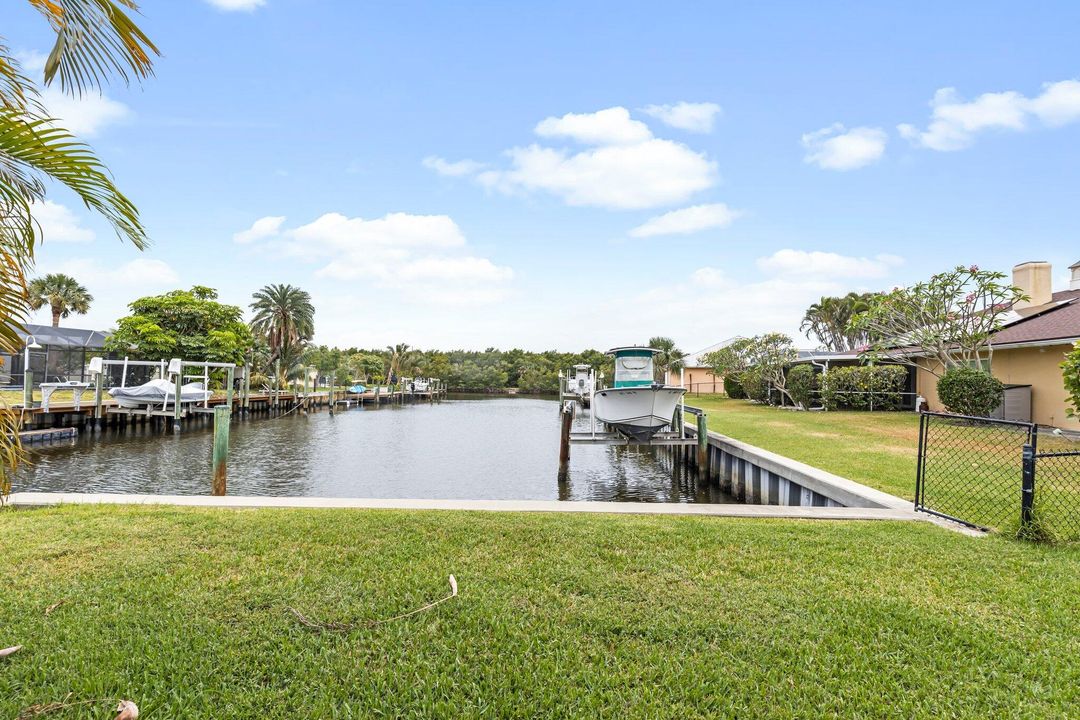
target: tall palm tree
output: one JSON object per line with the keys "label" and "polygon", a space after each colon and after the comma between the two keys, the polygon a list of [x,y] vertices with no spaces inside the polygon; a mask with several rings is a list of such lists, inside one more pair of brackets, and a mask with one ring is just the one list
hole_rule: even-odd
{"label": "tall palm tree", "polygon": [[270,284],[252,294],[254,301],[250,306],[255,314],[251,322],[251,328],[258,335],[265,337],[270,353],[270,362],[282,356],[283,347],[299,347],[312,338],[314,333],[314,309],[309,293],[291,285],[285,284]]}
{"label": "tall palm tree", "polygon": [[408,344],[402,343],[392,346],[387,346],[387,378],[395,378],[399,380],[403,369],[407,368],[413,359],[415,352]]}
{"label": "tall palm tree", "polygon": [[677,347],[674,341],[670,338],[662,336],[657,336],[649,339],[648,346],[660,351],[654,357],[654,379],[659,382],[663,381],[667,373],[680,371],[684,366],[683,360],[685,353]]}
{"label": "tall palm tree", "polygon": [[56,273],[32,280],[28,287],[30,309],[37,310],[47,305],[51,308],[53,327],[59,327],[59,319],[69,317],[72,313],[86,314],[94,297],[74,278],[66,274]]}
{"label": "tall palm tree", "polygon": [[[104,165],[87,145],[80,143],[72,134],[56,125],[42,104],[38,84],[29,78],[7,44],[0,39],[0,214],[4,221],[0,223],[0,351],[11,353],[21,349],[20,333],[28,305],[26,275],[32,264],[40,230],[33,216],[33,205],[44,201],[49,180],[71,189],[91,211],[98,213],[112,225],[118,235],[142,249],[148,241],[136,207],[119,191]],[[160,52],[125,11],[139,10],[134,0],[28,0],[29,4],[45,18],[57,37],[45,64],[43,80],[46,85],[57,79],[62,90],[77,97],[106,83],[115,76],[127,83],[152,75],[152,57]],[[15,467],[21,454],[17,441],[10,440],[16,420],[7,412],[0,414],[0,493],[7,487],[8,469]]]}

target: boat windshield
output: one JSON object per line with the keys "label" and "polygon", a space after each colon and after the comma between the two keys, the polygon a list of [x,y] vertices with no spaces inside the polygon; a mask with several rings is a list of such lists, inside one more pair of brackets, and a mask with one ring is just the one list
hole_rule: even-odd
{"label": "boat windshield", "polygon": [[615,359],[615,380],[617,386],[623,384],[630,385],[651,384],[653,380],[653,364],[651,356],[620,356]]}

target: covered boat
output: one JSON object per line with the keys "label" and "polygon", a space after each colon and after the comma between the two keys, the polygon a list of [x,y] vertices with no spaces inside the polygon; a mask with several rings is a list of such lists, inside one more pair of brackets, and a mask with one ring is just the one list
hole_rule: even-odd
{"label": "covered boat", "polygon": [[[176,390],[174,382],[164,379],[154,379],[144,384],[132,387],[115,387],[108,390],[109,394],[117,401],[120,407],[129,408],[137,408],[152,405],[170,403],[174,401]],[[212,395],[201,382],[187,383],[181,386],[180,403],[201,403],[207,401]]]}
{"label": "covered boat", "polygon": [[348,392],[356,394],[363,394],[367,392],[367,387],[362,384],[357,383],[353,385],[348,388]]}
{"label": "covered boat", "polygon": [[654,380],[654,356],[660,351],[647,347],[622,347],[609,350],[607,354],[615,358],[614,387],[596,391],[593,413],[596,419],[608,425],[629,438],[640,441],[648,440],[665,426],[670,425],[677,407],[685,392],[685,388],[665,385]]}

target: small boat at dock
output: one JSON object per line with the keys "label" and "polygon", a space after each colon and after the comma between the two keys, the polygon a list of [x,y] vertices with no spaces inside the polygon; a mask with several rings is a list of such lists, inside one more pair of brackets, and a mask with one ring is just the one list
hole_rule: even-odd
{"label": "small boat at dock", "polygon": [[584,407],[589,407],[595,384],[595,378],[592,366],[585,364],[576,364],[567,373],[565,379],[564,397],[581,402]]}
{"label": "small boat at dock", "polygon": [[[114,398],[119,406],[123,408],[137,408],[154,405],[164,405],[174,400],[176,393],[175,383],[165,379],[155,379],[141,385],[130,387],[113,387],[108,390],[110,396]],[[181,385],[180,394],[180,404],[205,403],[211,396],[213,392],[208,391],[200,381]]]}
{"label": "small boat at dock", "polygon": [[663,428],[671,424],[676,410],[686,390],[681,387],[665,385],[654,380],[654,357],[659,351],[653,348],[631,346],[611,349],[607,354],[615,358],[615,366],[613,387],[595,391],[593,414],[597,420],[608,425],[632,440],[647,441]]}

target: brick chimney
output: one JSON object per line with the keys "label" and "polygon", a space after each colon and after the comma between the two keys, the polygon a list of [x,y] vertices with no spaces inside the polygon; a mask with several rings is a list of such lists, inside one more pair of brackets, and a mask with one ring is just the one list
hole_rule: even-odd
{"label": "brick chimney", "polygon": [[1018,302],[1014,308],[1019,309],[1043,305],[1052,301],[1052,267],[1050,263],[1045,261],[1031,261],[1016,265],[1013,269],[1013,285],[1020,288],[1025,295],[1029,296],[1029,300]]}
{"label": "brick chimney", "polygon": [[1070,290],[1080,290],[1080,261],[1070,266],[1071,274]]}

